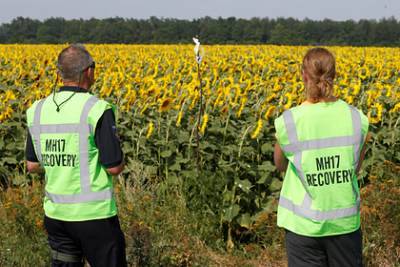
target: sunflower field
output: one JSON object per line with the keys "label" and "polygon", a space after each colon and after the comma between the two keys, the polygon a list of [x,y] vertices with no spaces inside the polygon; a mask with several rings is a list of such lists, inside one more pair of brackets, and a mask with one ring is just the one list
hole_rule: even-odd
{"label": "sunflower field", "polygon": [[[256,240],[258,231],[269,231],[263,227],[268,217],[275,212],[282,178],[273,165],[273,147],[275,143],[273,120],[285,110],[304,102],[304,88],[301,76],[301,61],[308,47],[255,45],[251,46],[205,46],[204,57],[198,73],[193,47],[189,45],[86,45],[96,62],[96,81],[91,90],[94,94],[115,104],[117,108],[117,125],[125,156],[126,168],[121,178],[125,187],[136,183],[156,185],[149,201],[159,198],[173,187],[183,194],[186,207],[215,218],[225,241],[226,248],[230,250],[238,243]],[[363,170],[360,175],[360,186],[367,187],[373,180],[386,179],[387,165],[398,171],[400,162],[400,49],[389,48],[330,47],[337,60],[337,77],[335,81],[335,95],[362,110],[369,117],[371,137]],[[57,80],[56,63],[57,55],[65,45],[0,45],[0,177],[2,186],[15,188],[31,185],[33,178],[25,173],[24,150],[26,135],[26,124],[25,111],[34,101],[47,96],[62,83]],[[136,175],[138,163],[146,174],[146,179],[138,179]]]}

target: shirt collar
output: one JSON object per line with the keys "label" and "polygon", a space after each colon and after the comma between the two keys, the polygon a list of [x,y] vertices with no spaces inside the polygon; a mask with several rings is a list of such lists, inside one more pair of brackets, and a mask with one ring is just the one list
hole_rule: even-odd
{"label": "shirt collar", "polygon": [[59,90],[60,92],[67,91],[75,92],[80,93],[88,93],[88,89],[87,91],[86,89],[75,86],[61,86]]}

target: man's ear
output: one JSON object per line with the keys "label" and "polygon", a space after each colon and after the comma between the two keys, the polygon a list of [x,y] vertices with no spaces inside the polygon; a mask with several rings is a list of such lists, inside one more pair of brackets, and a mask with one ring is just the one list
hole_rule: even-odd
{"label": "man's ear", "polygon": [[90,80],[91,72],[91,68],[86,68],[88,69],[85,69],[82,73],[83,78],[86,80]]}
{"label": "man's ear", "polygon": [[305,84],[308,82],[308,76],[306,72],[304,71],[302,71],[302,77]]}
{"label": "man's ear", "polygon": [[93,76],[94,78],[94,74],[95,70],[94,68],[89,68],[87,69],[88,73],[88,76],[91,77]]}
{"label": "man's ear", "polygon": [[88,68],[85,72],[86,77],[85,77],[90,83],[91,86],[93,84],[95,80],[94,75],[94,69],[92,68]]}

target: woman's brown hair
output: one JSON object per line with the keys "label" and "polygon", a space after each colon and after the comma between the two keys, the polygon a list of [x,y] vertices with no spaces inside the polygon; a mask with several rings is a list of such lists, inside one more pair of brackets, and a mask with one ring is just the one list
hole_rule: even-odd
{"label": "woman's brown hair", "polygon": [[333,82],[336,74],[335,65],[335,59],[331,52],[324,48],[311,48],[306,54],[303,60],[302,70],[306,75],[307,79],[305,80],[306,94],[307,98],[313,101],[313,102],[332,97],[333,93]]}

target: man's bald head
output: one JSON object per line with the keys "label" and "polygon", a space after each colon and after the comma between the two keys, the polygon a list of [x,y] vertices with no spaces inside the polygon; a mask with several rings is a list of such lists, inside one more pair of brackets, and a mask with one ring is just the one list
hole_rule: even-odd
{"label": "man's bald head", "polygon": [[91,56],[84,46],[79,44],[73,44],[68,47],[62,50],[58,57],[58,61],[57,65],[60,72],[61,76],[64,81],[79,82],[81,77],[83,69],[84,70],[94,62]]}

